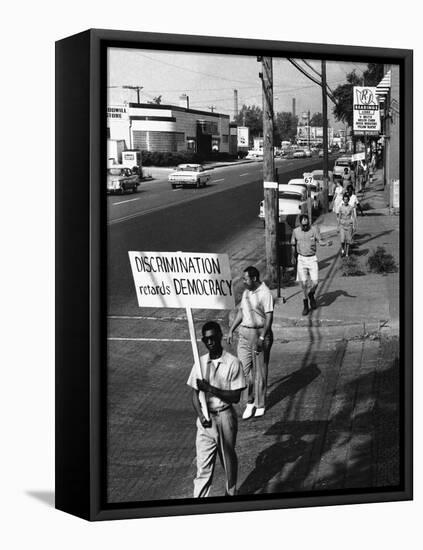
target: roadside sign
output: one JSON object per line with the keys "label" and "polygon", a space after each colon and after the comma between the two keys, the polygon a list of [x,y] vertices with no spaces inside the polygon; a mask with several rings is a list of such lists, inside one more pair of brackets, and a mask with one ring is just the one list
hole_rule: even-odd
{"label": "roadside sign", "polygon": [[355,86],[353,89],[353,129],[355,134],[365,134],[368,132],[376,133],[380,132],[380,115],[379,104],[376,95],[376,87]]}
{"label": "roadside sign", "polygon": [[392,201],[391,199],[392,208],[398,209],[400,206],[400,199],[399,180],[392,180]]}
{"label": "roadside sign", "polygon": [[278,189],[278,183],[276,182],[270,182],[264,181],[263,184],[264,189]]}
{"label": "roadside sign", "polygon": [[303,173],[303,177],[304,181],[305,184],[309,185],[314,183],[313,174],[311,173]]}
{"label": "roadside sign", "polygon": [[352,155],[352,161],[354,162],[358,161],[365,160],[365,152],[361,152]]}
{"label": "roadside sign", "polygon": [[228,256],[224,254],[215,254],[172,252],[144,252],[128,251],[139,307],[172,308],[230,309],[234,307],[234,300],[233,287]]}

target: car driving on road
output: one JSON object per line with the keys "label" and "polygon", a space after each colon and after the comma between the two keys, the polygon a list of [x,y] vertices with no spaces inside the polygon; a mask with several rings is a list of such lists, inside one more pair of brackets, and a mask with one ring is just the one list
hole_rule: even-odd
{"label": "car driving on road", "polygon": [[122,194],[128,191],[136,192],[140,181],[139,175],[135,173],[129,168],[116,165],[108,168],[107,171],[107,193],[117,193]]}
{"label": "car driving on road", "polygon": [[168,180],[174,190],[176,187],[183,187],[188,186],[197,188],[206,186],[210,178],[210,174],[206,171],[202,165],[198,164],[181,164],[177,166],[175,171],[168,175]]}

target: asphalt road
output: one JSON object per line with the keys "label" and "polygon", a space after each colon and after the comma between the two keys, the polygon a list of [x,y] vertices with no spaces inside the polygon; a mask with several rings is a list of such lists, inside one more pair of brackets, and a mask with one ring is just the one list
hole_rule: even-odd
{"label": "asphalt road", "polygon": [[[173,251],[229,253],[232,247],[231,269],[236,272],[240,261],[245,267],[246,257],[236,259],[246,242],[253,240],[255,245],[251,250],[259,248],[263,255],[264,232],[262,225],[258,219],[259,203],[263,198],[262,163],[251,163],[213,169],[210,185],[205,188],[172,190],[166,180],[158,180],[142,184],[138,195],[132,195],[108,197],[109,226],[108,231],[108,315],[139,315],[127,251]],[[285,183],[295,177],[301,177],[303,172],[322,167],[322,159],[277,160],[279,183]]]}

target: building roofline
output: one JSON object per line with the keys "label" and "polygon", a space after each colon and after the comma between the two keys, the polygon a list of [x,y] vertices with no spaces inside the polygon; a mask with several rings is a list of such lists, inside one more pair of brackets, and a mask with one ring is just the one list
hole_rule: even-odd
{"label": "building roofline", "polygon": [[190,113],[197,114],[205,115],[210,117],[221,118],[225,118],[229,119],[231,117],[225,114],[205,111],[190,109],[183,107],[172,105],[155,104],[145,103],[128,103],[128,108],[144,108],[162,110],[170,110]]}

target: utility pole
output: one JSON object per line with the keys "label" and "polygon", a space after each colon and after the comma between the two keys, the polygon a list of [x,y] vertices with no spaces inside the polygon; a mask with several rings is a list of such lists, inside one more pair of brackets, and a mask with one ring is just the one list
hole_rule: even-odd
{"label": "utility pole", "polygon": [[308,150],[310,150],[310,110],[308,110]]}
{"label": "utility pole", "polygon": [[263,169],[264,191],[265,223],[265,240],[266,256],[267,278],[269,285],[274,288],[278,285],[279,289],[278,234],[279,216],[278,183],[275,179],[274,154],[274,137],[273,128],[274,124],[273,115],[273,69],[271,57],[259,57],[258,60],[262,62],[262,72],[260,76],[262,80],[263,110]]}
{"label": "utility pole", "polygon": [[327,107],[327,94],[326,71],[326,61],[322,59],[321,66],[321,74],[322,96],[322,104],[323,126],[323,179],[324,185],[323,202],[323,206],[324,212],[328,212],[328,130]]}
{"label": "utility pole", "polygon": [[235,121],[238,116],[238,90],[236,89],[234,89],[234,119]]}
{"label": "utility pole", "polygon": [[129,85],[125,85],[121,87],[124,89],[128,89],[135,90],[137,94],[137,102],[139,105],[140,101],[140,92],[143,88],[143,86],[135,86]]}

